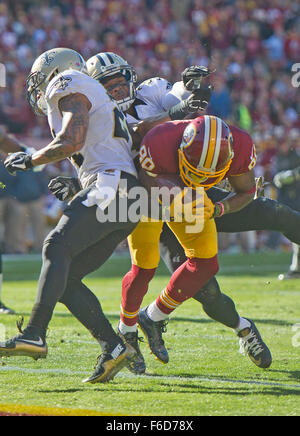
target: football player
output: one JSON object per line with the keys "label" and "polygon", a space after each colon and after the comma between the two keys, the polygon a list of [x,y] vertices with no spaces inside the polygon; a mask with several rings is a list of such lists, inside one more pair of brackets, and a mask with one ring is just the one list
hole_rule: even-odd
{"label": "football player", "polygon": [[[278,190],[282,202],[288,205],[291,204],[300,212],[300,197],[299,193],[300,181],[300,166],[296,166],[295,168],[281,171],[276,174],[273,179],[274,184]],[[296,278],[300,278],[300,245],[293,243],[292,246],[292,261],[290,265],[288,273],[280,274],[278,277],[279,280],[291,279]],[[292,155],[293,164],[296,165],[300,160],[299,153],[298,155],[295,151]],[[282,159],[284,164],[289,163]]]}
{"label": "football player", "polygon": [[[207,315],[219,322],[234,329],[240,338],[241,347],[254,363],[261,368],[270,367],[272,359],[270,351],[262,339],[253,321],[239,316],[235,308],[234,302],[217,288],[209,289],[205,286],[199,289],[200,278],[205,265],[199,261],[199,257],[209,259],[213,241],[202,239],[199,246],[194,242],[191,234],[186,233],[178,223],[167,223],[184,249],[186,260],[173,274],[169,283],[156,300],[143,310],[139,311],[139,307],[148,288],[147,278],[153,277],[159,260],[159,242],[162,223],[151,223],[150,229],[147,228],[148,223],[141,222],[128,238],[133,265],[131,270],[123,279],[121,314],[121,325],[136,327],[137,321],[144,333],[151,351],[163,363],[168,363],[168,354],[161,336],[165,329],[165,322],[169,315],[182,303],[196,294],[200,294],[200,300]],[[251,201],[255,193],[255,181],[253,173],[254,147],[250,136],[244,131],[233,126],[227,127],[224,132],[224,122],[214,116],[201,116],[193,120],[173,121],[162,124],[150,130],[142,141],[140,152],[140,176],[145,185],[152,181],[160,180],[161,175],[168,177],[179,174],[185,185],[193,188],[203,187],[207,190],[226,177],[235,188],[235,192],[226,203],[215,203],[213,217],[222,216],[227,210],[236,211]],[[147,270],[147,275],[142,272]]]}
{"label": "football player", "polygon": [[[83,189],[69,205],[55,228],[45,239],[43,249],[43,263],[39,281],[37,297],[28,324],[25,329],[19,324],[19,334],[11,339],[0,343],[0,356],[25,355],[35,359],[45,358],[47,354],[46,331],[57,302],[63,302],[75,317],[86,327],[100,344],[104,352],[99,357],[94,373],[84,381],[93,383],[109,381],[137,353],[117,335],[103,313],[100,303],[93,293],[82,282],[83,274],[91,271],[91,260],[97,253],[97,267],[105,262],[120,242],[126,238],[136,226],[136,222],[131,222],[129,217],[120,219],[101,221],[98,214],[107,210],[108,205],[119,205],[118,198],[122,195],[119,191],[119,184],[125,180],[128,189],[140,186],[131,153],[131,138],[122,114],[113,99],[109,98],[102,85],[88,75],[85,62],[80,54],[70,49],[56,48],[47,51],[37,58],[27,79],[27,97],[30,105],[36,114],[47,115],[53,140],[49,145],[34,153],[19,152],[10,154],[5,161],[5,166],[9,172],[23,171],[44,164],[70,158],[78,172],[78,177]],[[130,207],[131,199],[125,204]],[[107,186],[110,190],[107,196]]]}
{"label": "football player", "polygon": [[[147,120],[150,116],[152,123],[154,115],[158,123],[169,120],[183,118],[192,112],[207,108],[212,88],[203,84],[202,80],[208,76],[210,72],[206,67],[193,66],[186,69],[182,75],[182,81],[171,85],[165,79],[155,78],[143,82],[139,87],[135,88],[136,76],[134,69],[121,57],[113,53],[99,53],[87,62],[89,73],[103,84],[120,105],[121,110],[125,110],[128,121],[133,124],[138,123],[146,126],[141,134],[145,133],[149,127]],[[222,205],[218,206],[221,214],[216,221],[217,230],[223,232],[233,232],[268,229],[281,231],[290,239],[295,242],[299,241],[299,234],[297,230],[300,224],[300,214],[285,206],[279,204],[275,201],[263,198],[258,198],[251,202],[239,211],[233,213],[232,204],[233,200],[229,203],[225,201],[224,214],[222,215]],[[186,259],[184,251],[173,234],[165,224],[160,239],[160,252],[171,272],[175,271]],[[204,303],[204,295],[207,294],[207,301],[218,300],[220,308],[223,304],[219,298],[220,290],[217,282],[214,278],[194,297],[204,305],[206,311],[217,320],[222,312],[215,313],[210,307],[217,307],[217,303],[211,306],[208,302]],[[138,286],[142,283],[150,281],[158,261],[154,255],[146,262],[147,268],[138,268],[135,264],[124,281],[125,285],[130,279],[132,284]],[[53,190],[60,199],[67,198],[73,195],[76,190],[71,179],[58,178],[52,184]],[[228,191],[213,187],[206,192],[214,202],[221,202],[229,195]],[[133,343],[137,341],[137,334],[136,330],[127,331],[126,326],[122,332],[132,339]],[[247,164],[254,166],[256,159],[254,148],[250,147],[251,153]],[[149,242],[154,241],[148,230],[142,237],[149,236]],[[228,208],[231,203],[230,215]],[[150,254],[150,250],[144,252]]]}
{"label": "football player", "polygon": [[[211,73],[206,67],[193,66],[188,68],[182,73],[182,81],[172,85],[164,79],[158,78],[147,80],[135,89],[136,74],[132,67],[128,65],[126,61],[113,53],[100,53],[87,61],[88,70],[90,75],[100,81],[111,95],[118,101],[121,109],[125,111],[128,121],[131,125],[147,118],[155,116],[158,123],[165,121],[182,118],[193,112],[205,109],[209,101],[212,88],[200,82]],[[156,243],[160,235],[161,228],[155,224],[141,223],[129,237],[129,243],[133,260],[132,270],[123,278],[123,286],[121,312],[120,333],[138,349],[136,324],[138,307],[138,302],[134,296],[139,295],[139,302],[148,289],[148,284],[153,276],[159,261],[159,254]],[[255,148],[249,135],[240,131],[241,141],[246,143],[239,161],[240,168],[233,169],[239,177],[231,176],[231,182],[238,193],[225,203],[216,203],[215,217],[221,216],[229,211],[233,212],[243,208],[252,201],[255,191],[254,175],[252,170],[256,162]],[[199,295],[199,299],[207,313],[218,321],[223,322],[225,316],[222,308],[232,306],[224,303],[227,297],[218,298],[221,294],[217,281],[213,278]],[[170,231],[164,230],[161,240],[166,261],[170,259],[171,248],[175,247],[175,254],[171,257],[177,261],[171,263],[172,272],[186,260],[184,250]],[[131,366],[133,372],[143,372],[145,366],[140,355],[140,366],[137,358]],[[140,250],[136,249],[141,243],[144,248]],[[144,162],[149,162],[149,156],[145,156]],[[239,136],[236,132],[235,139],[240,140]],[[147,229],[142,229],[145,224]]]}

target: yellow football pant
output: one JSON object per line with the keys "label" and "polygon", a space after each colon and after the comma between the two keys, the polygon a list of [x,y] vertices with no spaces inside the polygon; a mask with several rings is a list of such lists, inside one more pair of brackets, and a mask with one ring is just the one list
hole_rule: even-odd
{"label": "yellow football pant", "polygon": [[[166,222],[173,232],[184,249],[185,253],[188,258],[211,258],[215,256],[218,250],[217,243],[217,232],[214,220],[210,218],[213,212],[213,206],[205,193],[205,200],[204,223],[203,228],[198,232],[188,232],[192,225],[185,221]],[[163,221],[149,221],[145,222],[141,221],[128,238],[129,247],[133,264],[144,269],[152,269],[157,267],[160,259],[159,246],[160,235],[162,230]]]}

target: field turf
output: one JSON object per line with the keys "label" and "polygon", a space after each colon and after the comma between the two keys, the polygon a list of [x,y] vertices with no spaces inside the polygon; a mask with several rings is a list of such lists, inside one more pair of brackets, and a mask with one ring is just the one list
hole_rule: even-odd
{"label": "field turf", "polygon": [[[273,363],[270,369],[260,370],[248,358],[239,354],[238,339],[233,331],[209,319],[204,313],[200,304],[191,300],[182,305],[172,316],[164,337],[170,356],[170,363],[164,366],[151,355],[145,343],[141,343],[147,366],[146,376],[134,376],[126,368],[119,373],[113,381],[107,384],[85,385],[81,381],[92,372],[100,351],[99,346],[82,326],[68,312],[63,305],[58,304],[48,332],[49,353],[47,359],[37,361],[24,357],[0,358],[0,413],[21,413],[35,415],[82,415],[169,416],[178,417],[182,416],[263,415],[300,415],[300,280],[279,282],[276,275],[288,269],[290,253],[263,253],[247,255],[220,255],[221,268],[218,277],[222,290],[233,298],[240,314],[253,319],[273,353]],[[4,257],[4,272],[3,299],[6,304],[25,316],[25,324],[28,319],[35,297],[40,265],[40,258],[14,258]],[[121,276],[129,269],[130,263],[128,256],[113,256],[102,269],[88,277],[84,282],[99,296],[104,311],[115,328],[119,318]],[[144,300],[145,305],[153,300],[166,284],[169,276],[165,268],[161,265]],[[15,316],[0,315],[0,337],[8,338],[16,334]]]}

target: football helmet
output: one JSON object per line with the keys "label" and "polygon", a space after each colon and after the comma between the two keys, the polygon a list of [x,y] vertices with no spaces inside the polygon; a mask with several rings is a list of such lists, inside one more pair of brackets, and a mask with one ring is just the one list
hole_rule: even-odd
{"label": "football helmet", "polygon": [[135,84],[137,80],[137,76],[135,71],[133,67],[128,64],[122,57],[112,52],[103,52],[97,54],[89,59],[88,58],[87,64],[88,74],[95,79],[101,83],[105,79],[113,76],[119,73],[124,76],[128,83],[129,89],[129,93],[128,97],[117,101],[119,108],[123,111],[127,111],[134,101],[136,96]]}
{"label": "football helmet", "polygon": [[82,56],[77,52],[68,48],[53,48],[41,54],[35,61],[31,69],[31,72],[27,78],[26,82],[27,90],[27,99],[34,112],[39,115],[43,114],[47,115],[47,105],[45,99],[45,94],[47,86],[54,76],[68,69],[72,69],[87,73],[86,63]]}
{"label": "football helmet", "polygon": [[233,148],[233,139],[232,134],[227,124],[222,120],[214,116],[204,115],[191,120],[185,129],[182,138],[179,150],[179,164],[180,174],[182,179],[186,185],[193,188],[200,187],[208,189],[221,181],[229,169],[234,155]]}

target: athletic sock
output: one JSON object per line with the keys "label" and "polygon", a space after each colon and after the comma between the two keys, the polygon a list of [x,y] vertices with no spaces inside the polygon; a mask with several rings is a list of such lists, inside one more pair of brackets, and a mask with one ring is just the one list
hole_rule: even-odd
{"label": "athletic sock", "polygon": [[161,321],[167,319],[169,315],[161,311],[158,307],[156,301],[152,303],[147,307],[146,312],[147,315],[152,321],[156,322]]}
{"label": "athletic sock", "polygon": [[122,281],[122,290],[121,311],[120,318],[123,323],[127,326],[132,326],[136,325],[138,318],[138,313],[143,300],[144,296],[147,292],[149,283],[154,275],[157,268],[149,269],[144,269],[139,267],[135,265],[132,265],[131,269],[125,276]]}
{"label": "athletic sock", "polygon": [[[185,301],[194,296],[203,285],[216,274],[218,267],[217,256],[207,259],[194,258],[189,259],[183,264],[173,273],[167,286],[161,293],[155,302],[156,306],[163,314],[167,315],[166,317]],[[157,319],[163,317],[155,308],[155,306],[151,306],[152,315]]]}
{"label": "athletic sock", "polygon": [[119,321],[118,328],[119,332],[124,335],[127,333],[132,332],[136,332],[137,330],[137,324],[135,324],[132,326],[128,326],[121,321]]}
{"label": "athletic sock", "polygon": [[247,319],[240,317],[238,326],[234,329],[237,334],[242,330],[244,330],[246,328],[250,328],[251,326],[251,324]]}

